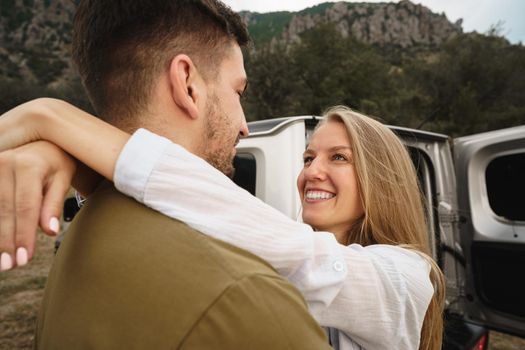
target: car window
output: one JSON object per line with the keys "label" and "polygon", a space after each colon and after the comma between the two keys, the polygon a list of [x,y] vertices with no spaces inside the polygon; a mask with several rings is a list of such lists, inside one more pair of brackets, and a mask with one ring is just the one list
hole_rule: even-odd
{"label": "car window", "polygon": [[249,153],[238,153],[234,160],[234,165],[235,171],[234,175],[233,180],[237,185],[241,187],[255,196],[256,194],[256,174],[257,168],[256,159],[254,155]]}
{"label": "car window", "polygon": [[492,210],[495,214],[503,218],[513,221],[525,221],[525,153],[514,154],[501,156],[494,159],[488,164],[485,174],[487,191],[489,203]]}

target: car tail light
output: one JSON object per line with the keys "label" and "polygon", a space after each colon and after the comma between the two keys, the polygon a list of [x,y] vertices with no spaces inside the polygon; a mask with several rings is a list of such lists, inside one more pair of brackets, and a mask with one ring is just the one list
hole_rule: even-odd
{"label": "car tail light", "polygon": [[487,347],[487,335],[482,335],[473,347],[471,347],[471,350],[485,350]]}

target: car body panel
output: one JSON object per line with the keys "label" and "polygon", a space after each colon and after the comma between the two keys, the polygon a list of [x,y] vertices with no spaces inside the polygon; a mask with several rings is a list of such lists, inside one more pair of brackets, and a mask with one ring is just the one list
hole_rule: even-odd
{"label": "car body panel", "polygon": [[459,138],[454,141],[454,148],[458,186],[459,209],[465,216],[465,221],[461,226],[461,238],[468,264],[468,271],[466,281],[466,294],[468,302],[466,306],[467,317],[494,329],[520,336],[525,336],[525,287],[523,281],[525,262],[525,125]]}

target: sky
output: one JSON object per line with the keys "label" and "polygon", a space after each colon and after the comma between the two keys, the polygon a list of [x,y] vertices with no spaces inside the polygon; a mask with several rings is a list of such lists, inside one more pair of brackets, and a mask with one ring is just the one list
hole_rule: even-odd
{"label": "sky", "polygon": [[[525,0],[410,0],[417,4],[421,4],[431,9],[433,12],[440,13],[444,12],[450,21],[455,22],[460,18],[464,19],[462,25],[464,32],[476,31],[480,33],[485,33],[494,25],[501,21],[502,29],[501,34],[505,36],[511,42],[515,44],[520,43],[525,44]],[[266,0],[262,1],[244,0],[222,0],[236,11],[247,10],[254,12],[297,11],[326,1],[318,0]],[[396,2],[398,1],[378,0],[362,0],[358,2]]]}

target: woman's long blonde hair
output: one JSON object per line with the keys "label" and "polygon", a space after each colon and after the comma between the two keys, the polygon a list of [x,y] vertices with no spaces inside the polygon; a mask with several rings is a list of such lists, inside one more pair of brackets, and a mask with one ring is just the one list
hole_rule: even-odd
{"label": "woman's long blonde hair", "polygon": [[352,155],[364,213],[362,217],[349,230],[347,243],[357,243],[362,245],[383,244],[396,245],[415,250],[428,260],[431,267],[430,278],[434,288],[434,294],[426,313],[421,333],[420,349],[428,350],[441,349],[443,328],[444,278],[440,269],[431,256],[428,230],[422,196],[419,186],[415,168],[407,150],[398,137],[388,128],[380,122],[342,106],[336,106],[325,112],[325,118],[321,124],[331,121],[339,121],[345,125],[351,141]]}

